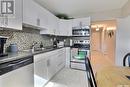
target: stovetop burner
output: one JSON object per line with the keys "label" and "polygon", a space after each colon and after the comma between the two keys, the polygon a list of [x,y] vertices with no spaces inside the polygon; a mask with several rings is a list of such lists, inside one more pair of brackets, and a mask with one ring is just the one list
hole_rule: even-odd
{"label": "stovetop burner", "polygon": [[8,56],[8,54],[6,53],[2,53],[4,54],[0,54],[0,57]]}

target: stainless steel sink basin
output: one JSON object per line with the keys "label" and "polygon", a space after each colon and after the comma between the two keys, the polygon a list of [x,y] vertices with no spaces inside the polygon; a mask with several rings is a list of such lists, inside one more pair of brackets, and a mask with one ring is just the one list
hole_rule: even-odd
{"label": "stainless steel sink basin", "polygon": [[33,49],[21,50],[24,52],[29,52],[35,54],[35,53],[46,52],[51,51],[57,48],[49,47],[45,47],[47,48],[37,48]]}
{"label": "stainless steel sink basin", "polygon": [[24,52],[36,52],[45,50],[45,48],[34,48],[36,49],[32,49],[22,50]]}

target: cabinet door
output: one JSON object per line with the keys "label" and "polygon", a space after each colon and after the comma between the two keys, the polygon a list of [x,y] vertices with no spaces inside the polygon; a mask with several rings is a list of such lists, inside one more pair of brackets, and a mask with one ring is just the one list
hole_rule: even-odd
{"label": "cabinet door", "polygon": [[55,62],[56,64],[55,60],[56,62],[55,56],[51,56],[47,58],[49,59],[47,61],[48,73],[48,79],[50,80],[56,73],[56,66]]}
{"label": "cabinet door", "polygon": [[65,58],[66,59],[65,55],[66,56],[64,47],[62,50],[61,48],[61,51],[57,53],[57,57],[56,62],[57,60],[56,65],[57,69],[56,67],[57,71],[56,69],[57,72],[60,70],[65,66],[65,60],[66,62]]}
{"label": "cabinet door", "polygon": [[68,25],[67,30],[67,36],[72,36],[72,20],[68,20],[67,23],[67,27]]}
{"label": "cabinet door", "polygon": [[59,35],[59,19],[55,16],[53,17],[54,23],[53,22],[54,25],[54,35]]}
{"label": "cabinet door", "polygon": [[48,29],[48,23],[47,10],[40,6],[39,5],[38,13],[38,17],[40,21],[40,27],[43,29]]}
{"label": "cabinet door", "polygon": [[66,60],[66,49],[64,48],[63,47],[62,52],[63,50],[62,57],[63,66],[65,66]]}
{"label": "cabinet door", "polygon": [[[58,31],[58,18],[48,11],[46,11],[47,24],[47,28],[44,30],[40,31],[41,34],[50,34],[55,35],[53,34],[57,35],[58,33],[57,29]],[[45,13],[45,12],[44,11],[44,13]],[[44,16],[44,18],[45,18],[45,17]]]}
{"label": "cabinet door", "polygon": [[66,22],[65,20],[60,19],[59,24],[59,26],[60,36],[66,36],[67,35]]}
{"label": "cabinet door", "polygon": [[22,30],[22,0],[15,0],[14,4],[15,3],[14,7],[15,5],[15,9],[13,10],[15,10],[14,15],[14,17],[9,17],[9,16],[4,18],[4,22],[3,25],[4,23],[3,27],[14,29],[18,30]]}
{"label": "cabinet door", "polygon": [[47,57],[44,56],[44,54],[38,54],[40,55],[35,55],[34,58],[34,81],[35,87],[42,87],[48,82],[47,71]]}
{"label": "cabinet door", "polygon": [[37,26],[37,25],[38,16],[37,18],[38,14],[37,10],[38,12],[37,3],[32,0],[23,0],[23,23],[35,26]]}
{"label": "cabinet door", "polygon": [[88,18],[79,18],[71,20],[74,21],[72,23],[72,27],[80,27],[80,24],[82,24],[82,26],[90,26],[90,17],[86,17]]}
{"label": "cabinet door", "polygon": [[47,79],[47,61],[45,60],[42,60],[38,61],[34,64],[34,68],[35,72],[34,74],[42,78]]}
{"label": "cabinet door", "polygon": [[47,61],[45,60],[41,60],[37,62],[36,62],[34,66],[34,79],[35,87],[42,87],[48,82],[47,73]]}
{"label": "cabinet door", "polygon": [[71,36],[72,34],[72,27],[71,20],[64,20],[60,19],[59,24],[60,35],[63,36]]}
{"label": "cabinet door", "polygon": [[48,18],[49,28],[50,34],[54,34],[55,33],[56,23],[56,19],[54,15],[52,13],[48,12]]}
{"label": "cabinet door", "polygon": [[56,18],[57,23],[56,21],[57,25],[56,23],[57,26],[55,30],[55,35],[60,35],[60,27],[59,29],[60,24],[59,23],[60,19]]}

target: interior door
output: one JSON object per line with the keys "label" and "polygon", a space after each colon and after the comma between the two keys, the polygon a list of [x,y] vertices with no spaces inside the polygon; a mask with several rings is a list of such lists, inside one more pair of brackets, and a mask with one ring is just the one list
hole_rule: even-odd
{"label": "interior door", "polygon": [[101,44],[100,32],[98,31],[94,31],[93,33],[92,31],[92,36],[91,40],[92,44],[91,44],[93,52],[94,51],[100,51],[101,46],[100,48]]}

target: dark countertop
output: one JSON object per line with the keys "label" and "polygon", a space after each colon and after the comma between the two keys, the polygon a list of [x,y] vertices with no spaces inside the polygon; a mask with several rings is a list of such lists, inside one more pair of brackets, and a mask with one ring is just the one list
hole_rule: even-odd
{"label": "dark countertop", "polygon": [[[3,63],[15,60],[20,59],[26,57],[35,55],[48,52],[53,51],[58,49],[65,48],[63,47],[59,48],[48,48],[41,51],[29,52],[28,50],[27,52],[23,51],[16,53],[8,53],[8,56],[2,57],[0,57],[0,64]],[[67,47],[69,46],[64,46]]]}

